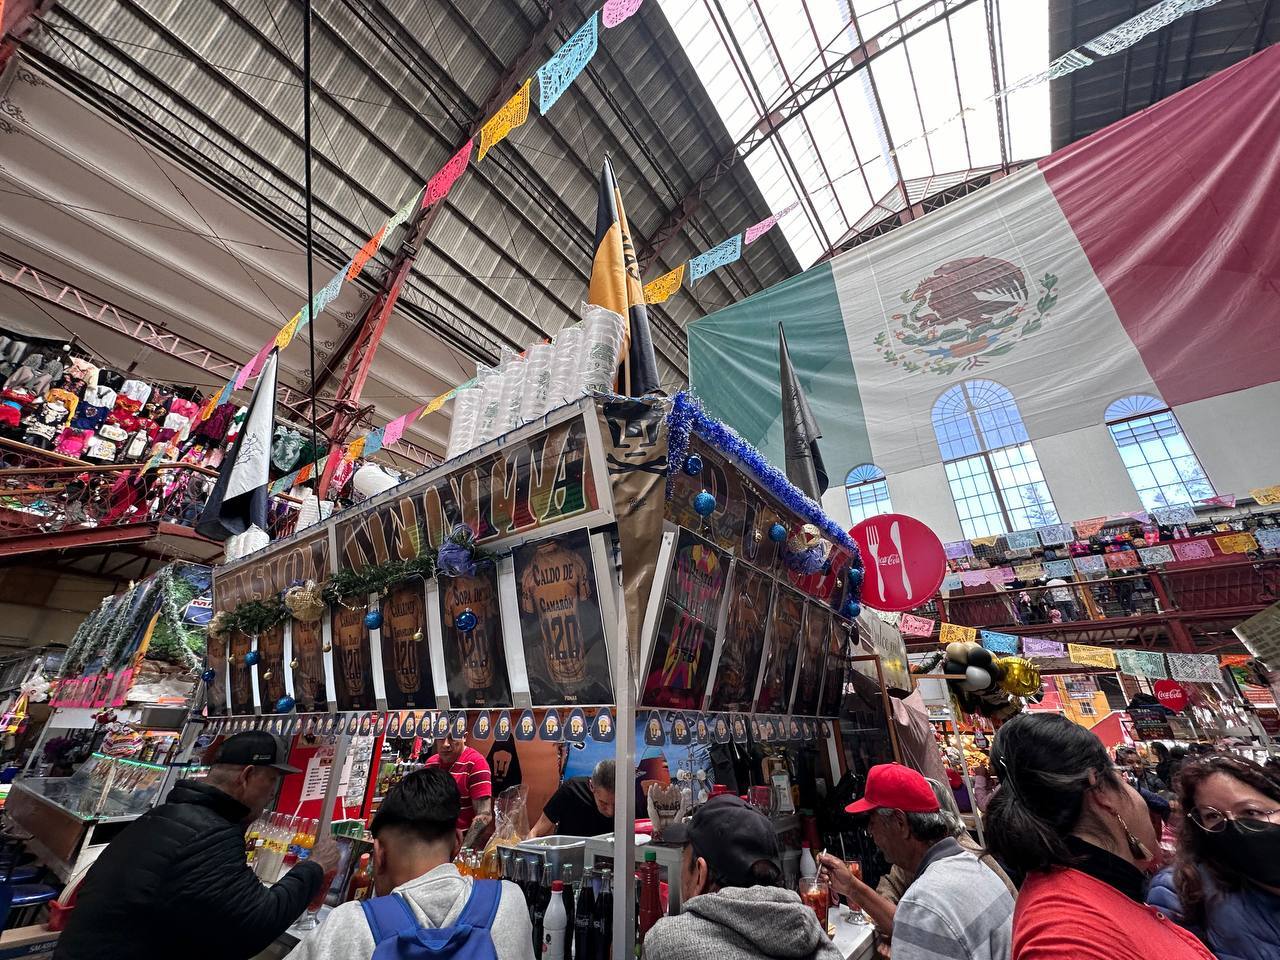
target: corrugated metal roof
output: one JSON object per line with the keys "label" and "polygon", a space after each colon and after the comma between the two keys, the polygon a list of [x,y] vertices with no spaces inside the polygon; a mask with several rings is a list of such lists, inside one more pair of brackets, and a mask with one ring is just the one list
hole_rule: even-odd
{"label": "corrugated metal roof", "polygon": [[[650,3],[622,27],[602,32],[599,54],[546,118],[536,115],[459,181],[428,236],[406,288],[401,313],[434,329],[459,329],[477,357],[491,357],[502,345],[523,346],[561,328],[584,295],[590,262],[598,170],[607,152],[617,169],[633,230],[641,242],[732,142],[657,3]],[[316,5],[313,33],[316,232],[326,259],[336,268],[455,151],[499,77],[545,20],[542,3],[486,0],[437,4],[403,0],[338,0]],[[123,100],[155,135],[186,146],[188,164],[223,178],[225,189],[299,236],[302,223],[301,7],[243,0],[196,4],[170,0],[70,0],[57,6],[30,41],[33,47],[89,83],[84,96]],[[800,266],[779,234],[753,245],[745,258],[652,311],[665,384],[684,381],[683,326],[699,316],[789,276]],[[656,275],[769,214],[748,170],[738,169],[648,274]],[[543,54],[547,55],[580,24],[593,6],[573,3]],[[391,243],[378,257],[384,267],[396,246]]]}

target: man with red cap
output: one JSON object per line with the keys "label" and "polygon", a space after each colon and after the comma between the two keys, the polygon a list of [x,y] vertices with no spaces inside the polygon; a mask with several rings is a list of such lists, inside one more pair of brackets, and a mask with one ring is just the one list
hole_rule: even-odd
{"label": "man with red cap", "polygon": [[[1001,880],[953,838],[950,823],[927,780],[919,772],[896,763],[876,765],[869,770],[864,797],[845,808],[848,813],[868,815],[867,831],[887,860],[915,878],[891,915],[892,932],[891,949],[894,960],[1009,960],[1014,900]],[[832,874],[833,887],[857,900],[858,889],[869,890],[834,861],[823,864]]]}

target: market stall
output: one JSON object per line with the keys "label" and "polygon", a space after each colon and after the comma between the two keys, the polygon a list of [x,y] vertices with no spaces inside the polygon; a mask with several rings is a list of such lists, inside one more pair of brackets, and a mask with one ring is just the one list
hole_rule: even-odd
{"label": "market stall", "polygon": [[102,601],[78,629],[61,660],[62,675],[48,687],[49,717],[6,801],[6,811],[19,828],[32,835],[27,844],[60,880],[70,883],[83,872],[123,827],[160,801],[187,766],[198,728],[187,725],[204,653],[204,626],[212,612],[210,568],[178,561]]}
{"label": "market stall", "polygon": [[[638,819],[659,846],[662,826],[727,783],[773,817],[794,869],[804,842],[817,849],[848,825],[796,815],[825,806],[840,783],[857,784],[870,764],[898,757],[881,663],[885,654],[855,629],[862,572],[857,548],[847,534],[753,450],[683,395],[669,401],[590,397],[571,403],[214,574],[214,617],[205,676],[213,735],[260,727],[292,738],[299,787],[286,783],[277,812],[321,821],[367,819],[385,785],[423,756],[422,740],[449,734],[488,754],[496,781],[521,782],[530,823],[561,779],[616,755],[614,831],[597,839],[597,859],[633,865]],[[633,897],[613,898],[612,930],[634,930]],[[631,936],[613,936],[612,956],[632,956]],[[492,855],[478,866],[492,875],[514,866]],[[888,658],[903,672],[906,660],[900,639]],[[351,888],[337,879],[331,902]]]}

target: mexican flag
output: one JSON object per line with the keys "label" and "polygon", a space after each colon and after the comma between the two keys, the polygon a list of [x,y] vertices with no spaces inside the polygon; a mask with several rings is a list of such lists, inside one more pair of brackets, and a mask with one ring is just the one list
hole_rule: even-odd
{"label": "mexican flag", "polygon": [[933,405],[945,390],[966,380],[992,379],[1012,392],[1032,440],[1100,424],[1108,403],[1131,394],[1152,394],[1174,407],[1280,380],[1280,52],[1278,45],[935,212],[690,325],[690,381],[709,409],[781,463],[782,431],[776,328],[785,324],[795,367],[823,432],[823,452],[834,478],[867,461],[892,475],[941,460],[932,424]]}

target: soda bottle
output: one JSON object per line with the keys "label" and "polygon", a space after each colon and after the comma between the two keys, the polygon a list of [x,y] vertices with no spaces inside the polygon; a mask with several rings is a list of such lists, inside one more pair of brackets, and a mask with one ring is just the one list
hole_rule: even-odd
{"label": "soda bottle", "polygon": [[567,915],[564,905],[564,885],[562,880],[554,880],[551,885],[549,901],[542,920],[541,960],[566,960],[566,943]]}
{"label": "soda bottle", "polygon": [[656,858],[656,851],[646,850],[644,854],[644,860],[639,869],[641,885],[638,914],[638,942],[642,943],[647,932],[662,915],[660,895],[660,873]]}
{"label": "soda bottle", "polygon": [[545,913],[551,899],[551,865],[547,863],[542,863],[540,882],[533,899],[532,912],[533,933],[536,952],[540,952],[543,940],[543,926]]}
{"label": "soda bottle", "polygon": [[604,868],[600,874],[599,892],[594,902],[592,921],[592,945],[593,955],[589,960],[609,960],[611,953],[613,908],[612,871]]}
{"label": "soda bottle", "polygon": [[593,960],[594,956],[592,945],[592,924],[594,913],[594,870],[588,870],[584,875],[575,909],[574,955],[581,960]]}
{"label": "soda bottle", "polygon": [[567,932],[564,945],[564,960],[571,960],[573,953],[576,923],[574,895],[573,868],[571,864],[566,864],[561,867],[562,899],[566,915],[566,928]]}

